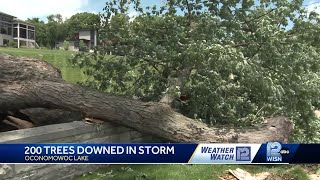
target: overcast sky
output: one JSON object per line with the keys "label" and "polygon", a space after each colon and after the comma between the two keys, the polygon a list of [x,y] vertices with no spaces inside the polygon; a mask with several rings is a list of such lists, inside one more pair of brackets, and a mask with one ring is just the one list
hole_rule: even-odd
{"label": "overcast sky", "polygon": [[[75,14],[79,12],[89,12],[96,13],[101,12],[105,5],[106,0],[0,0],[0,11],[8,14],[13,15],[21,19],[26,20],[27,18],[38,17],[45,21],[47,16],[51,14],[62,14],[63,18],[68,18]],[[145,5],[157,4],[158,6],[163,0],[142,0],[142,4]],[[320,3],[318,3],[308,6],[308,9],[312,10],[316,8],[316,11],[320,12]],[[309,4],[319,2],[320,0],[305,0],[305,4]]]}

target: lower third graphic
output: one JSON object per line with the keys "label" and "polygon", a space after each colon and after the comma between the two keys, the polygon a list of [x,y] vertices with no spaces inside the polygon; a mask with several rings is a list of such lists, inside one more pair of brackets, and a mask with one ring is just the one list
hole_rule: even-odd
{"label": "lower third graphic", "polygon": [[245,146],[247,147],[236,147],[236,161],[251,161],[251,147]]}

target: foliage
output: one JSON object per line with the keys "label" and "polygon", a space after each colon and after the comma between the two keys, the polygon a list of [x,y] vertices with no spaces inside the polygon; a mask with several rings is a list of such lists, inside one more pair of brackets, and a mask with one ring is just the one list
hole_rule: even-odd
{"label": "foliage", "polygon": [[[85,84],[103,91],[139,98],[143,100],[159,101],[164,95],[169,93],[178,97],[182,95],[187,96],[188,101],[183,102],[177,101],[172,105],[181,111],[184,115],[201,120],[210,125],[221,124],[232,124],[238,126],[245,126],[261,122],[264,117],[279,115],[289,116],[294,121],[296,132],[294,141],[307,142],[320,142],[320,121],[314,117],[313,109],[319,108],[320,87],[319,70],[319,43],[314,39],[319,37],[319,17],[315,12],[309,13],[302,7],[303,0],[237,1],[222,1],[181,0],[169,1],[161,7],[154,6],[143,8],[138,0],[133,1],[125,0],[119,1],[111,0],[106,3],[103,16],[105,24],[100,30],[100,37],[106,42],[106,46],[97,48],[94,54],[79,54],[73,59],[73,63],[86,70],[86,75],[91,76]],[[131,6],[139,12],[139,16],[133,19],[127,15]],[[113,58],[106,58],[105,54],[112,54]]]}
{"label": "foliage", "polygon": [[17,42],[13,40],[12,40],[10,41],[9,42],[9,47],[17,48],[18,46]]}
{"label": "foliage", "polygon": [[36,35],[36,40],[38,44],[42,47],[46,46],[48,48],[54,48],[55,46],[56,41],[62,41],[66,39],[67,37],[67,26],[65,22],[63,20],[61,15],[59,14],[55,14],[57,15],[51,15],[47,16],[48,22],[46,23],[38,18],[36,18],[28,19],[27,22],[31,22],[35,25]]}
{"label": "foliage", "polygon": [[100,19],[99,15],[91,13],[85,12],[81,13],[78,13],[70,17],[66,22],[68,29],[68,37],[71,38],[73,37],[75,33],[79,32],[81,30],[90,30],[98,28],[100,24]]}
{"label": "foliage", "polygon": [[97,14],[86,13],[78,13],[72,16],[71,18],[64,21],[61,14],[59,14],[47,16],[48,22],[46,23],[38,18],[29,19],[26,21],[35,24],[36,36],[36,40],[38,44],[42,47],[46,46],[48,48],[54,48],[56,42],[61,41],[73,39],[76,32],[85,29],[93,29],[100,25],[100,18]]}
{"label": "foliage", "polygon": [[44,47],[47,43],[48,39],[47,41],[47,32],[48,34],[46,24],[38,18],[31,18],[33,19],[28,19],[27,22],[33,23],[35,25],[35,29],[36,33],[35,34],[36,38],[35,38],[37,43],[42,47]]}
{"label": "foliage", "polygon": [[79,51],[87,52],[88,50],[88,48],[82,39],[81,41],[80,39],[79,44]]}
{"label": "foliage", "polygon": [[51,48],[55,47],[55,43],[58,41],[64,41],[67,37],[67,26],[64,22],[61,15],[59,14],[55,15],[51,15],[47,17],[48,19],[48,23],[46,24],[47,28],[47,40],[50,45]]}
{"label": "foliage", "polygon": [[63,44],[63,46],[64,50],[68,51],[69,49],[70,44],[68,40],[67,42],[66,39]]}

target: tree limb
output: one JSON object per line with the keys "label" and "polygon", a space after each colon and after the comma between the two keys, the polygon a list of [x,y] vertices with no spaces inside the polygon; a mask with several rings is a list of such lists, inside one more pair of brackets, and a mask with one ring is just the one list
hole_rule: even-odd
{"label": "tree limb", "polygon": [[292,123],[287,119],[283,117],[273,118],[259,127],[243,128],[210,128],[202,122],[192,120],[174,111],[167,105],[161,103],[151,102],[146,103],[136,100],[120,97],[112,96],[101,92],[77,85],[67,83],[58,77],[57,69],[47,63],[35,59],[21,58],[0,55],[0,111],[6,111],[36,107],[62,109],[72,111],[80,111],[87,117],[93,118],[118,124],[134,129],[147,134],[158,136],[173,142],[204,142],[208,143],[221,142],[241,142],[260,143],[268,141],[285,141],[292,131]]}

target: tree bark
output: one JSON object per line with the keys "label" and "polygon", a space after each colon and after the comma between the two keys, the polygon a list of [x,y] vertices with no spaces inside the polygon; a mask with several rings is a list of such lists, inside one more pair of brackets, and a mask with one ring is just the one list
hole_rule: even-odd
{"label": "tree bark", "polygon": [[36,59],[24,58],[19,58],[7,55],[0,55],[0,111],[4,112],[12,110],[17,110],[29,108],[37,108],[60,109],[70,111],[80,112],[86,117],[110,122],[126,126],[141,132],[161,137],[173,142],[199,142],[206,143],[225,142],[260,143],[270,141],[285,141],[289,136],[293,129],[292,123],[287,119],[283,117],[272,118],[266,123],[258,127],[241,128],[211,128],[201,122],[186,117],[174,111],[167,105],[163,103],[151,102],[143,102],[123,97],[118,97],[77,85],[72,84],[62,81],[60,71],[47,63]]}
{"label": "tree bark", "polygon": [[29,108],[27,109],[22,109],[19,111],[29,117],[29,118],[34,125],[35,127],[53,124],[57,124],[70,122],[83,120],[84,118],[81,113],[81,112],[72,111],[68,111],[59,109],[55,109],[37,108]]}

